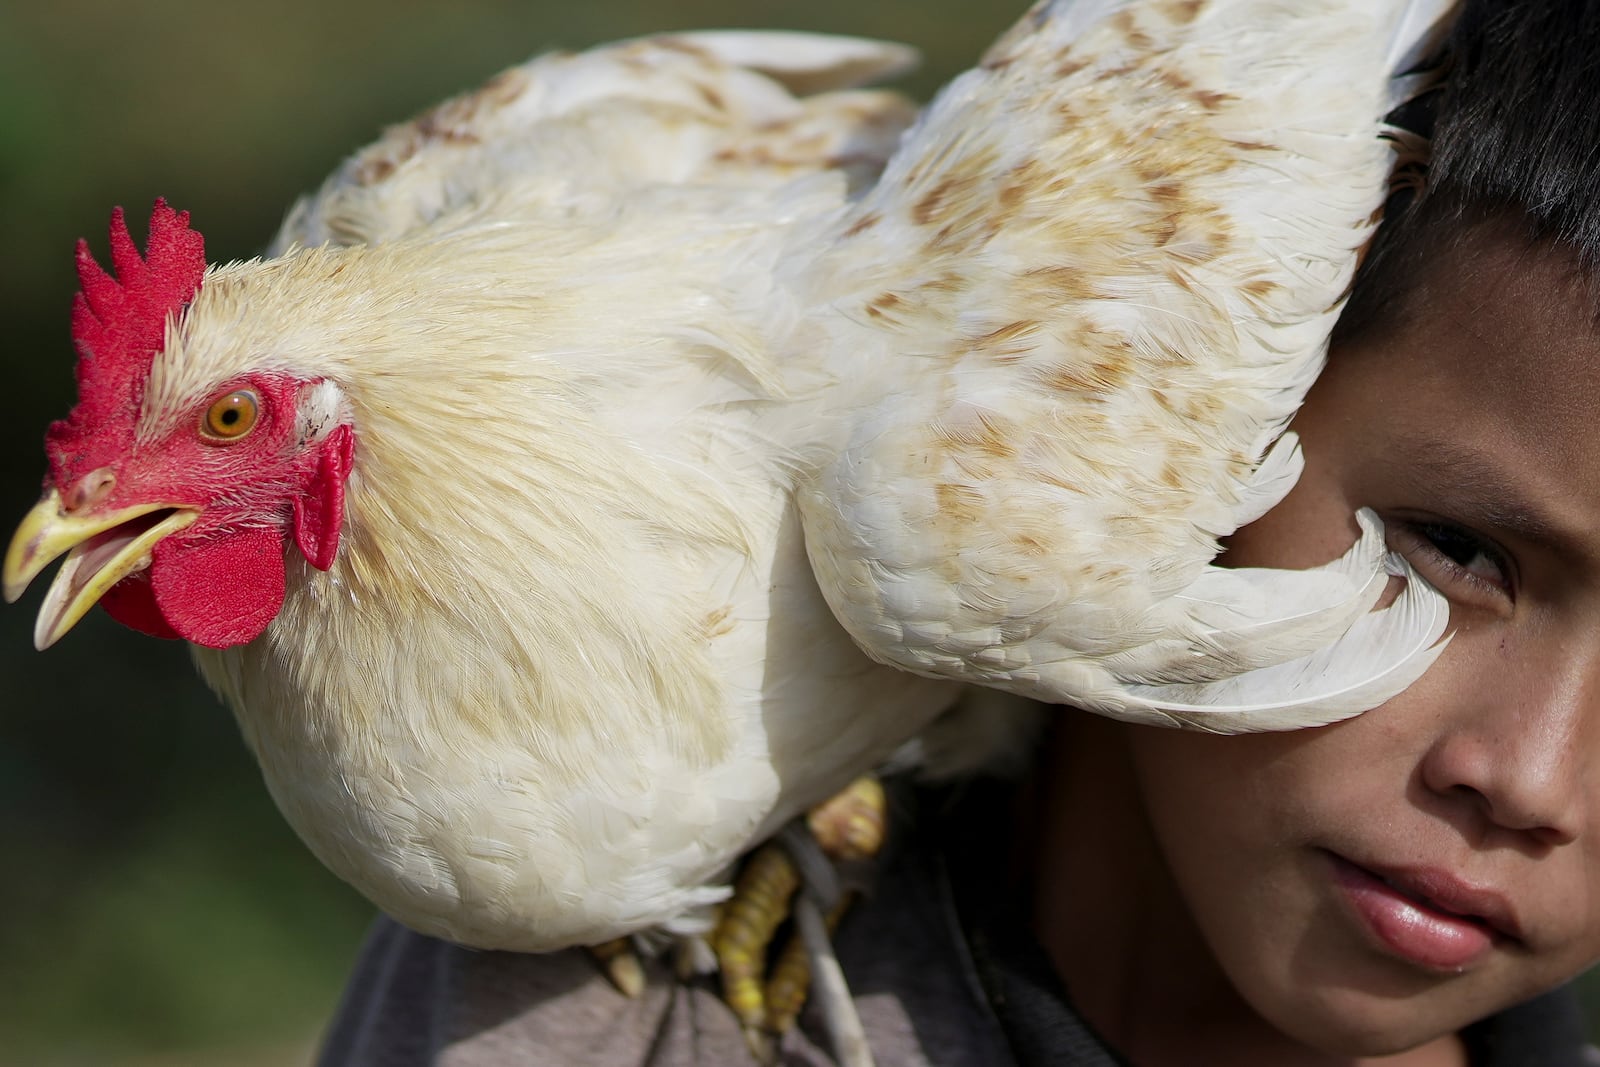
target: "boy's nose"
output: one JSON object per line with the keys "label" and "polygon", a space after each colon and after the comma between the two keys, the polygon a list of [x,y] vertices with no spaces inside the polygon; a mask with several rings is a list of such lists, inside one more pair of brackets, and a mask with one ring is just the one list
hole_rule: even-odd
{"label": "boy's nose", "polygon": [[1600,737],[1600,647],[1573,656],[1570,644],[1559,657],[1518,657],[1462,705],[1445,713],[1446,721],[1421,763],[1422,783],[1435,794],[1469,805],[1492,827],[1524,834],[1545,846],[1569,843],[1582,835],[1592,814],[1587,809],[1591,793],[1588,780]]}

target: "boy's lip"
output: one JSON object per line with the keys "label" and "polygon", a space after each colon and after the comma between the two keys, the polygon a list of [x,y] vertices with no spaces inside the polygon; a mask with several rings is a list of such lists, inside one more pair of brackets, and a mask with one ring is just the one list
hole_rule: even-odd
{"label": "boy's lip", "polygon": [[1523,925],[1506,895],[1495,888],[1469,882],[1441,867],[1359,862],[1329,850],[1335,884],[1365,925],[1388,949],[1413,962],[1437,971],[1458,972],[1482,957],[1497,942],[1523,942]]}

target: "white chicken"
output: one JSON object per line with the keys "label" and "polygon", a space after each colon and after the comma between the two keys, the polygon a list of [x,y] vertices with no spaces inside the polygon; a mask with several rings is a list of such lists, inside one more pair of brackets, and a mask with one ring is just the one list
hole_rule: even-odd
{"label": "white chicken", "polygon": [[81,252],[80,406],[50,433],[53,490],[18,531],[6,564],[10,597],[57,553],[77,544],[40,611],[36,641],[48,646],[97,600],[136,629],[192,641],[200,671],[233,707],[278,806],[318,858],[382,908],[417,929],[469,945],[537,952],[648,929],[702,930],[703,906],[726,896],[725,869],[747,846],[845,785],[948,706],[959,688],[872,664],[832,618],[811,577],[790,496],[794,454],[762,426],[784,388],[765,323],[778,255],[845,204],[849,166],[870,168],[914,111],[897,94],[838,92],[798,101],[776,82],[727,60],[788,62],[788,77],[847,81],[904,63],[904,48],[802,35],[711,34],[657,39],[536,61],[397,130],[343,168],[286,222],[283,255],[208,269],[187,219],[158,204],[145,265],[119,223],[113,226],[114,283]]}
{"label": "white chicken", "polygon": [[835,610],[875,657],[1106,711],[1241,730],[1321,723],[1378,703],[1425,670],[1445,620],[1439,599],[1413,577],[1395,606],[1367,614],[1388,579],[1376,524],[1344,559],[1316,572],[1228,572],[1209,566],[1216,540],[1281,497],[1298,470],[1291,446],[1263,455],[1313,377],[1352,264],[1382,198],[1391,151],[1377,140],[1381,116],[1405,85],[1390,78],[1445,5],[1083,0],[1042,4],[928,111],[876,186],[870,181],[911,112],[895,95],[844,90],[798,99],[784,87],[836,88],[901,64],[900,48],[802,35],[688,34],[538,60],[387,135],[292,213],[269,259],[209,267],[187,219],[158,204],[146,258],[113,226],[114,282],[81,251],[79,406],[50,432],[48,494],[21,524],[4,564],[7,599],[69,551],[38,618],[40,647],[55,641],[98,600],[128,625],[193,642],[200,670],[233,708],[283,814],[323,862],[408,926],[469,945],[539,951],[655,928],[698,931],[736,856],[918,734],[951,705],[960,687],[872,663],[833,618],[807,563],[808,547]]}

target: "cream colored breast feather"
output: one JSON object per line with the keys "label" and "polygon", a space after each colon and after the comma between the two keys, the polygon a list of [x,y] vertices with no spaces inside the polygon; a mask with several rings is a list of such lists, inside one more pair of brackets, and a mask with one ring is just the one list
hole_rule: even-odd
{"label": "cream colored breast feather", "polygon": [[[1434,659],[1447,615],[1442,598],[1385,549],[1379,522],[1367,513],[1351,552],[1319,571],[1227,570],[1210,565],[1220,538],[1265,512],[1289,490],[1301,469],[1297,443],[1282,430],[1322,366],[1329,331],[1382,204],[1395,151],[1381,135],[1383,115],[1420,86],[1407,72],[1451,13],[1448,1],[1080,0],[1041,3],[929,108],[879,183],[851,208],[827,251],[796,272],[823,346],[839,358],[825,416],[836,419],[801,498],[809,553],[832,608],[872,656],[917,672],[960,678],[1130,719],[1233,732],[1319,724],[1362,711],[1401,689]],[[1405,591],[1391,608],[1367,614],[1392,572],[1406,575]]]}

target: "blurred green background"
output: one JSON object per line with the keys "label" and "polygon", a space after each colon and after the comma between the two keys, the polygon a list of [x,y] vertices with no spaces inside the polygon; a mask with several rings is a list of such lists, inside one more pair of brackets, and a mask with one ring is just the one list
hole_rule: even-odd
{"label": "blurred green background", "polygon": [[[450,3],[284,0],[275,3],[73,0],[29,4],[0,0],[0,297],[8,340],[0,347],[7,383],[0,391],[0,536],[32,505],[43,468],[41,430],[73,400],[68,315],[73,290],[72,241],[84,235],[103,257],[110,206],[126,204],[138,236],[156,195],[192,212],[215,261],[252,255],[275,228],[288,204],[383,127],[536,52],[674,28],[732,25],[830,30],[904,40],[923,49],[927,63],[905,86],[921,97],[968,62],[1024,6],[941,0],[679,0],[564,4],[479,0]],[[180,645],[141,638],[95,613],[49,654],[33,653],[30,634],[44,581],[0,618],[0,857],[0,1067],[198,1067],[276,1067],[307,1063],[371,910],[309,857],[278,818],[228,716],[196,680]]]}
{"label": "blurred green background", "polygon": [[[84,235],[103,259],[109,208],[123,203],[139,240],[156,195],[192,212],[214,261],[255,254],[292,200],[383,127],[538,52],[674,28],[734,25],[828,30],[901,39],[922,47],[928,62],[906,85],[921,96],[964,65],[1025,5],[934,0],[812,0],[541,3],[479,0],[451,3],[285,0],[273,3],[77,0],[36,3],[0,0],[0,284],[6,335],[0,406],[0,533],[4,538],[38,495],[44,426],[73,402],[68,312],[75,286],[71,245]],[[0,1066],[188,1067],[201,1064],[271,1067],[306,1063],[371,911],[311,859],[278,818],[227,714],[196,679],[179,644],[141,638],[95,613],[47,655],[31,650],[31,627],[45,581],[0,616],[0,857]]]}

